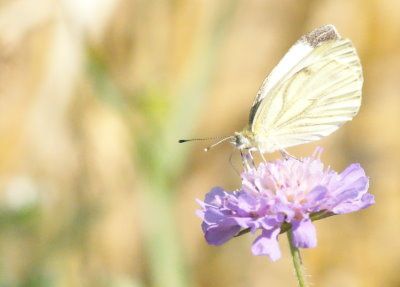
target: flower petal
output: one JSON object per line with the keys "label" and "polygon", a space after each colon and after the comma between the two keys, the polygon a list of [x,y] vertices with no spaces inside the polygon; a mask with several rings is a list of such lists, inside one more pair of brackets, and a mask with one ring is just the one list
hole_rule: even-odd
{"label": "flower petal", "polygon": [[282,214],[278,214],[274,215],[270,215],[260,219],[259,221],[263,229],[268,230],[276,229],[276,228],[280,226],[285,219],[285,216]]}
{"label": "flower petal", "polygon": [[373,204],[375,204],[375,198],[372,194],[366,193],[368,194],[364,194],[362,198],[361,197],[362,205],[361,209],[367,208],[368,207],[372,205]]}
{"label": "flower petal", "polygon": [[[215,223],[217,224],[227,218],[228,217],[219,210],[220,209],[212,208],[208,208],[204,213],[204,215],[202,219],[206,222],[210,224]],[[197,214],[201,216],[201,213]]]}
{"label": "flower petal", "polygon": [[[368,188],[368,178],[364,177],[357,180],[357,184],[352,188],[346,190],[337,195],[331,203],[331,211],[337,214],[341,214],[353,212],[362,209],[366,205],[368,206],[374,203],[374,200],[372,195],[366,197]],[[371,202],[371,204],[367,203]]]}
{"label": "flower petal", "polygon": [[281,256],[281,254],[277,238],[278,234],[279,236],[280,228],[277,228],[277,229],[269,231],[263,230],[262,234],[253,242],[252,249],[252,253],[257,256],[264,255],[268,255],[272,261],[274,261],[278,260]]}
{"label": "flower petal", "polygon": [[240,231],[241,227],[237,225],[235,221],[228,219],[217,225],[207,226],[202,226],[204,231],[205,228],[205,238],[207,242],[211,245],[220,245],[226,242],[236,235],[239,231]]}
{"label": "flower petal", "polygon": [[375,203],[375,201],[374,196],[368,193],[364,194],[360,200],[355,201],[343,202],[332,208],[332,212],[336,214],[344,214],[354,212],[368,207]]}
{"label": "flower petal", "polygon": [[336,191],[333,193],[337,194],[342,192],[348,189],[367,190],[368,186],[368,177],[366,177],[365,172],[362,167],[358,164],[352,164],[348,167],[341,173],[337,177],[337,181],[331,184],[330,188]]}
{"label": "flower petal", "polygon": [[217,207],[221,205],[222,203],[222,198],[226,196],[226,192],[220,187],[214,187],[210,192],[206,194],[204,202],[207,204]]}
{"label": "flower petal", "polygon": [[243,192],[239,194],[238,199],[237,207],[243,211],[247,213],[252,211],[256,210],[259,204],[259,200],[257,200],[257,198],[248,193],[244,192]]}
{"label": "flower petal", "polygon": [[313,202],[317,203],[324,199],[328,191],[328,189],[324,186],[318,185],[309,192],[306,197],[308,202]]}
{"label": "flower petal", "polygon": [[317,244],[316,231],[315,227],[309,218],[304,220],[292,222],[292,224],[293,244],[298,248],[311,248],[316,247]]}
{"label": "flower petal", "polygon": [[324,186],[318,185],[309,192],[306,196],[306,203],[303,204],[303,209],[308,211],[309,212],[313,212],[320,211],[322,205],[324,201],[328,200],[327,199],[326,195],[328,194],[328,189]]}
{"label": "flower petal", "polygon": [[361,177],[365,177],[366,176],[363,168],[358,163],[354,163],[347,167],[344,171],[340,173],[340,175],[342,178],[346,178],[346,180],[353,181],[354,181]]}

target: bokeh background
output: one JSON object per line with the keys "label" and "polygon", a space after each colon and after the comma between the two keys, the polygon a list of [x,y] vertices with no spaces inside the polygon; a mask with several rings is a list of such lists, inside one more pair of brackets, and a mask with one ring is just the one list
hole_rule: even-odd
{"label": "bokeh background", "polygon": [[[252,235],[242,236],[220,247],[209,246],[205,243],[195,211],[198,207],[195,201],[216,185],[235,190],[241,183],[229,160],[232,149],[227,143],[205,154],[202,149],[207,143],[177,144],[178,138],[226,135],[242,128],[247,119],[250,105],[263,79],[293,43],[303,34],[322,24],[331,23],[357,47],[364,69],[365,80],[362,109],[357,117],[331,136],[316,143],[290,149],[291,153],[299,157],[309,155],[317,145],[324,147],[323,161],[339,171],[352,162],[361,162],[371,179],[371,191],[376,197],[376,205],[360,212],[317,222],[319,244],[317,248],[303,251],[303,259],[313,286],[400,286],[399,266],[400,262],[400,133],[400,0],[338,0],[222,1],[78,0],[1,0],[0,8],[0,286],[115,286],[119,287],[296,286],[285,235],[280,239],[284,257],[274,264],[265,257],[253,257],[250,251]],[[239,155],[233,154],[233,164],[240,168]],[[272,154],[267,157],[272,160],[280,155]]]}

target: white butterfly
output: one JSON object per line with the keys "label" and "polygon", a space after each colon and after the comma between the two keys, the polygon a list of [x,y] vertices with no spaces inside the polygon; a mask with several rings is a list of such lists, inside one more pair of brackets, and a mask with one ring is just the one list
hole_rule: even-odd
{"label": "white butterfly", "polygon": [[355,49],[350,40],[341,38],[333,25],[327,25],[316,29],[298,40],[264,81],[250,110],[249,123],[242,132],[235,133],[233,144],[240,149],[258,150],[262,153],[274,151],[320,139],[330,134],[347,121],[351,120],[358,112],[361,102],[361,92],[363,81],[361,64]]}
{"label": "white butterfly", "polygon": [[325,25],[301,37],[291,48],[263,82],[261,87],[250,110],[248,125],[242,131],[220,141],[229,140],[240,150],[257,150],[263,153],[269,153],[289,147],[317,140],[332,133],[346,122],[351,120],[358,112],[361,102],[361,93],[363,81],[362,68],[356,51],[350,40],[341,38],[333,25]]}

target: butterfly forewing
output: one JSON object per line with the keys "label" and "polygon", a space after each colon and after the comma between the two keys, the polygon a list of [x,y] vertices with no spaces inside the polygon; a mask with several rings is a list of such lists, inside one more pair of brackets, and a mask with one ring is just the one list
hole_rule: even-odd
{"label": "butterfly forewing", "polygon": [[[360,61],[355,49],[349,40],[341,39],[332,25],[328,25],[317,29],[300,39],[289,51],[264,82],[256,98],[250,113],[250,126],[259,150],[263,152],[272,152],[276,150],[312,141],[317,140],[333,132],[345,122],[351,120],[358,111],[361,103],[362,73]],[[296,56],[299,56],[294,63],[288,64],[287,59],[293,60]]]}
{"label": "butterfly forewing", "polygon": [[324,25],[303,36],[293,45],[263,82],[253,103],[252,109],[256,108],[256,105],[266,97],[268,93],[282,78],[290,76],[291,74],[295,72],[294,67],[298,66],[300,60],[301,60],[311,53],[315,47],[324,42],[338,39],[341,38],[333,25]]}

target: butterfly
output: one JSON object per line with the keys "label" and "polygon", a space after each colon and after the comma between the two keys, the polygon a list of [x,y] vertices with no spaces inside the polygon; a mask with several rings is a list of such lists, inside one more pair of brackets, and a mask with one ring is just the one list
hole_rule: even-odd
{"label": "butterfly", "polygon": [[[219,143],[228,140],[239,150],[258,151],[262,154],[277,151],[285,151],[286,148],[318,140],[332,133],[346,122],[351,120],[358,113],[361,103],[363,77],[361,64],[355,48],[349,39],[342,38],[333,25],[324,25],[303,36],[293,45],[263,82],[251,107],[248,122],[243,130],[223,139],[207,148],[207,150]],[[179,140],[184,142],[189,140]]]}

